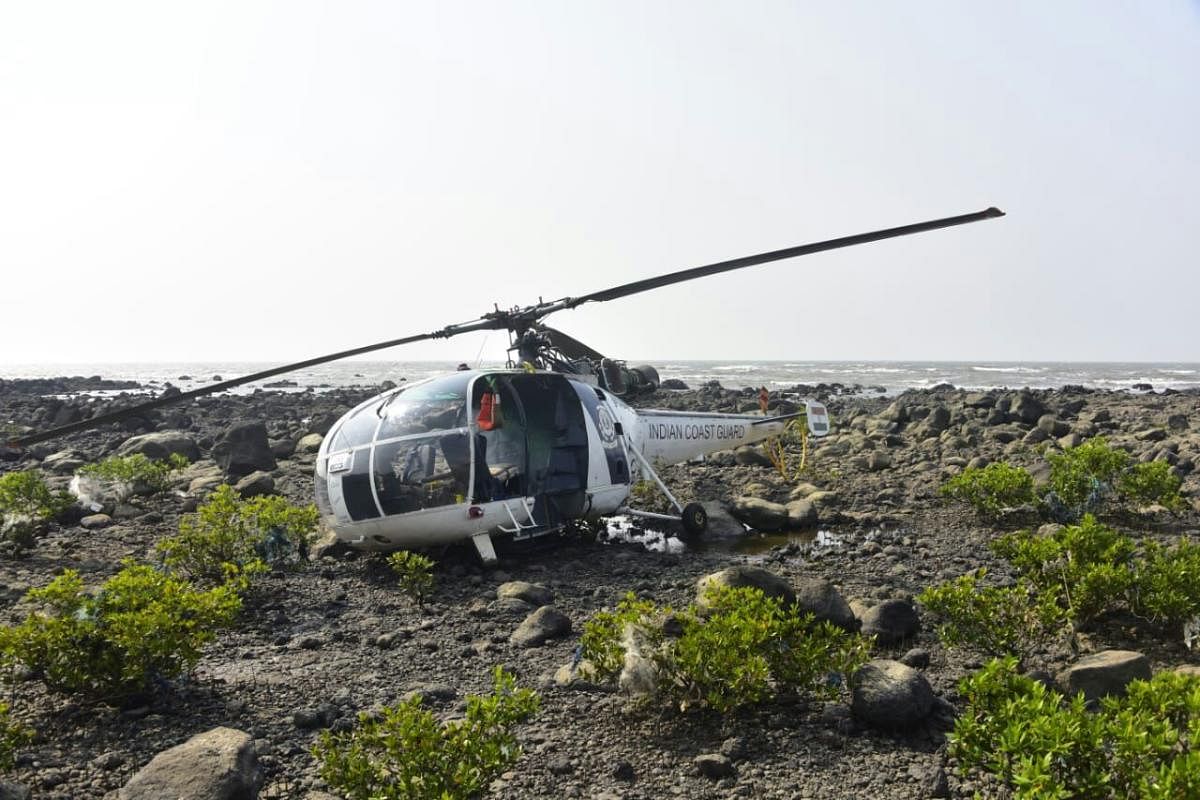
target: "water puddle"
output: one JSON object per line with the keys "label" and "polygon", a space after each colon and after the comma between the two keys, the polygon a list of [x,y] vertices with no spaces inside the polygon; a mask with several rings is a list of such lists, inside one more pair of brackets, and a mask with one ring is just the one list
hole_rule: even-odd
{"label": "water puddle", "polygon": [[749,533],[743,538],[736,541],[733,550],[748,555],[761,555],[778,548],[784,548],[797,555],[807,555],[817,551],[837,551],[846,547],[849,535],[844,533],[836,533],[826,530],[798,531],[771,534]]}
{"label": "water puddle", "polygon": [[607,519],[606,529],[600,536],[600,541],[607,543],[622,543],[639,544],[650,552],[671,553],[681,553],[694,548],[671,532],[646,525],[644,520],[639,520],[630,516],[616,516]]}

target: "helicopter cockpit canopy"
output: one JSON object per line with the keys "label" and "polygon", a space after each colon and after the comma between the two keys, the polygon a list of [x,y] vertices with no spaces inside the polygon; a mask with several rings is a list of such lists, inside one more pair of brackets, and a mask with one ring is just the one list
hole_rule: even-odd
{"label": "helicopter cockpit canopy", "polygon": [[499,372],[460,371],[374,398],[352,410],[330,430],[317,460],[317,500],[323,514],[338,522],[357,522],[455,504],[482,503],[535,494],[582,491],[586,483],[587,435],[580,402],[570,383],[560,375]]}

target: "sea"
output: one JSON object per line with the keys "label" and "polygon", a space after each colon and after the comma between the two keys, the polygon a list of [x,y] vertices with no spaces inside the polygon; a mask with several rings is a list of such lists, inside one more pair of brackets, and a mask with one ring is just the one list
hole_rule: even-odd
{"label": "sea", "polygon": [[[693,388],[714,380],[726,388],[765,387],[776,389],[794,386],[838,383],[847,386],[860,386],[870,393],[894,395],[911,388],[926,388],[945,383],[964,389],[1016,388],[1056,388],[1069,385],[1115,390],[1200,389],[1200,363],[944,361],[714,361],[649,359],[628,361],[632,364],[653,363],[662,379],[677,378]],[[253,373],[276,365],[267,363],[231,362],[179,362],[171,363],[80,363],[0,364],[0,378],[41,378],[61,376],[98,376],[112,380],[136,381],[154,393],[171,384],[185,390],[199,387],[213,381]],[[376,386],[385,381],[410,382],[454,370],[457,362],[354,360],[315,366],[247,385],[236,391],[247,392],[286,380],[293,385],[271,387],[287,392],[350,386]],[[498,363],[483,362],[476,365],[485,368],[505,366]]]}

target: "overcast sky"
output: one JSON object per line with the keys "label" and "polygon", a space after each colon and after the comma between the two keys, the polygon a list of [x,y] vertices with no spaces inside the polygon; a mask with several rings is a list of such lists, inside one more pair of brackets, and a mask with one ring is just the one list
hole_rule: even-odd
{"label": "overcast sky", "polygon": [[[1200,5],[1196,2],[613,2],[207,2],[8,2],[0,15],[0,361],[291,360],[434,329],[504,306],[588,292],[662,272],[841,235],[999,206],[1003,219],[764,266],[560,314],[547,320],[607,354],[628,358],[1200,360],[1200,156]],[[492,333],[384,352],[374,358],[503,359],[505,337]]]}

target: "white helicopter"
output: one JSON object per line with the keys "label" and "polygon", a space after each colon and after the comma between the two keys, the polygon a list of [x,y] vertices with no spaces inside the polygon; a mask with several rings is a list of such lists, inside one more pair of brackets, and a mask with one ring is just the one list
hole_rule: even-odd
{"label": "white helicopter", "polygon": [[[528,538],[556,532],[573,521],[625,514],[679,522],[692,535],[704,531],[708,520],[701,504],[681,505],[658,475],[657,468],[778,436],[791,419],[804,415],[810,433],[820,438],[831,430],[825,407],[808,400],[802,413],[768,416],[633,409],[620,396],[655,390],[659,378],[652,366],[629,367],[542,323],[550,313],[614,299],[689,280],[779,260],[1003,216],[1003,212],[992,207],[984,211],[829,240],[679,271],[585,295],[490,312],[477,319],[434,331],[310,359],[145,402],[132,407],[13,440],[8,445],[21,447],[121,420],[160,407],[330,361],[405,344],[481,330],[508,330],[513,358],[506,370],[463,370],[382,393],[350,410],[327,432],[315,463],[315,495],[322,517],[340,540],[357,549],[386,550],[427,547],[470,540],[485,564],[497,560],[492,537]],[[651,479],[670,501],[678,515],[659,514],[629,507],[632,485]]]}

